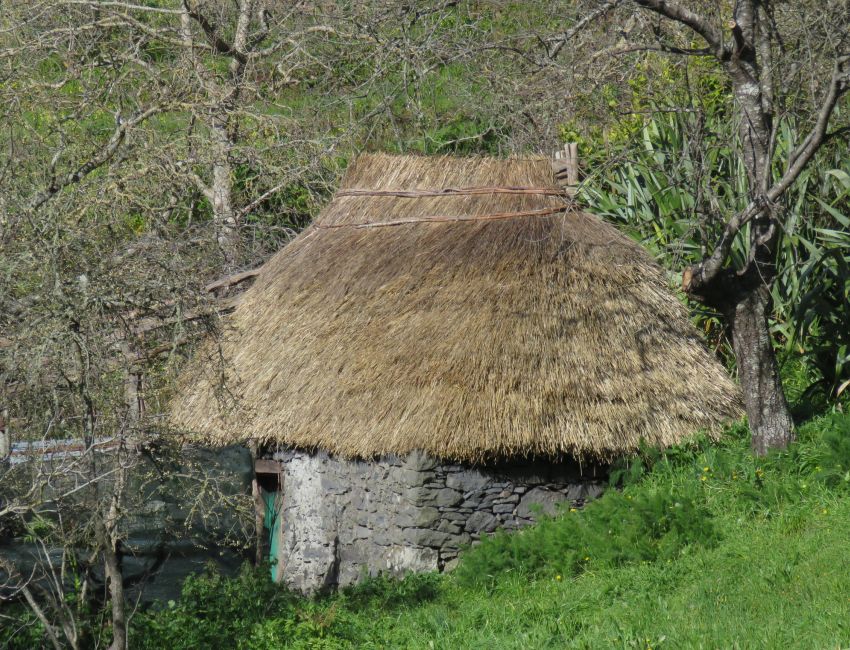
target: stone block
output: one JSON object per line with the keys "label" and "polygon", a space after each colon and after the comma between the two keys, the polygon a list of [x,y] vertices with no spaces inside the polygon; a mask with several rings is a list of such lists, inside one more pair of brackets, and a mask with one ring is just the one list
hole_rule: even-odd
{"label": "stone block", "polygon": [[404,467],[391,469],[389,480],[398,483],[400,486],[412,488],[423,486],[433,481],[435,475],[430,471],[423,471],[415,470]]}
{"label": "stone block", "polygon": [[405,491],[405,499],[411,504],[424,506],[449,507],[458,505],[463,501],[463,497],[461,493],[449,488],[431,488],[423,486],[409,489]]}
{"label": "stone block", "polygon": [[498,493],[494,493],[492,494],[488,494],[482,498],[479,504],[478,508],[483,510],[490,509],[498,500]]}
{"label": "stone block", "polygon": [[478,492],[486,488],[491,481],[489,477],[476,470],[465,470],[450,474],[446,478],[446,486],[453,489],[466,493],[473,492]]}
{"label": "stone block", "polygon": [[355,524],[361,526],[368,526],[370,518],[369,512],[365,510],[355,510],[348,511],[345,518],[348,525]]}
{"label": "stone block", "polygon": [[465,532],[460,534],[451,536],[442,544],[441,548],[444,550],[452,550],[457,551],[471,543],[471,536]]}
{"label": "stone block", "polygon": [[472,514],[466,522],[465,529],[468,532],[473,532],[477,533],[484,532],[492,532],[498,526],[498,520],[493,514],[483,511],[479,511]]}
{"label": "stone block", "polygon": [[399,575],[408,572],[421,572],[436,571],[438,567],[438,553],[435,549],[401,545],[391,547],[385,555],[385,567],[393,573]]}
{"label": "stone block", "polygon": [[562,503],[567,500],[567,496],[561,492],[540,487],[536,487],[523,495],[516,509],[516,513],[518,517],[528,519],[533,519],[537,518],[535,505],[539,506],[541,511],[545,514],[552,515],[556,514],[558,504]]}
{"label": "stone block", "polygon": [[388,522],[387,515],[382,512],[376,512],[370,519],[370,524],[373,529],[383,529],[388,526]]}
{"label": "stone block", "polygon": [[407,543],[412,545],[438,548],[448,541],[452,536],[446,533],[431,529],[425,528],[407,528],[402,531],[402,539]]}
{"label": "stone block", "polygon": [[350,502],[352,507],[357,510],[367,510],[372,500],[372,494],[366,489],[359,488],[351,490]]}
{"label": "stone block", "polygon": [[390,531],[386,530],[378,530],[374,531],[369,541],[372,544],[379,547],[383,547],[390,546],[399,542],[400,532],[397,528]]}
{"label": "stone block", "polygon": [[463,530],[462,526],[458,523],[447,520],[442,520],[435,530],[442,532],[448,533],[454,535],[461,533]]}
{"label": "stone block", "polygon": [[464,497],[465,499],[460,505],[461,508],[469,508],[474,510],[481,506],[482,501],[482,497],[477,494],[473,495],[468,495]]}
{"label": "stone block", "polygon": [[373,532],[369,527],[363,526],[354,526],[352,530],[352,535],[353,539],[368,539],[372,536]]}
{"label": "stone block", "polygon": [[435,505],[444,508],[456,506],[460,504],[463,500],[463,496],[461,492],[448,488],[442,488],[436,492]]}
{"label": "stone block", "polygon": [[394,523],[394,526],[401,527],[415,527],[426,528],[431,526],[437,522],[440,518],[440,511],[436,508],[432,506],[427,506],[423,507],[410,507],[401,512]]}
{"label": "stone block", "polygon": [[432,470],[436,468],[438,464],[437,460],[421,450],[413,450],[403,461],[403,466],[404,468],[421,472]]}

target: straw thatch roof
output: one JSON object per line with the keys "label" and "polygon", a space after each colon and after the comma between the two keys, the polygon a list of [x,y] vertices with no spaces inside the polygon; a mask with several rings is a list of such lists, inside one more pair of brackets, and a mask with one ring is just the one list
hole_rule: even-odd
{"label": "straw thatch roof", "polygon": [[[312,226],[270,260],[235,311],[222,350],[207,348],[185,375],[171,418],[176,425],[216,444],[251,439],[362,457],[422,449],[439,457],[472,461],[512,455],[591,455],[604,458],[636,449],[641,441],[666,446],[740,413],[738,389],[702,344],[683,306],[669,289],[662,271],[639,246],[594,216],[566,207],[565,198],[554,194],[551,166],[547,159],[500,160],[363,155],[349,168],[340,191]],[[439,194],[434,189],[479,188],[549,188],[548,192],[480,190]],[[220,388],[222,373],[228,378],[226,391]],[[402,197],[398,190],[421,190]]]}

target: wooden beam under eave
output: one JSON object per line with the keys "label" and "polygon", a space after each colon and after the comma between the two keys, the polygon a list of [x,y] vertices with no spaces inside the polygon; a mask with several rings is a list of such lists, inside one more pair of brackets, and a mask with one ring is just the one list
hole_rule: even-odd
{"label": "wooden beam under eave", "polygon": [[279,461],[268,459],[257,459],[255,462],[255,472],[257,475],[264,474],[279,475],[281,472],[281,462]]}

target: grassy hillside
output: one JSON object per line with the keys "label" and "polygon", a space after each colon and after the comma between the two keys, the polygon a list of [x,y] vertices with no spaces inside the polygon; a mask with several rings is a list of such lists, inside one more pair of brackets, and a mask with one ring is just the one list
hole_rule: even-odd
{"label": "grassy hillside", "polygon": [[411,576],[400,582],[377,580],[335,596],[309,602],[285,593],[268,582],[264,572],[248,571],[233,581],[210,575],[187,583],[183,599],[158,611],[137,614],[133,621],[134,644],[144,648],[601,648],[733,648],[833,648],[850,646],[850,417],[838,413],[814,419],[802,427],[800,441],[786,453],[760,460],[749,454],[746,429],[737,427],[720,446],[703,443],[662,453],[649,452],[617,473],[620,486],[581,511],[569,511],[516,535],[497,535],[468,553],[452,575]]}
{"label": "grassy hillside", "polygon": [[[787,452],[759,460],[749,453],[747,428],[738,425],[718,445],[703,441],[662,452],[647,449],[642,457],[621,466],[613,475],[618,487],[581,510],[567,510],[517,534],[498,534],[466,553],[455,573],[412,576],[400,581],[381,579],[314,601],[293,596],[268,580],[268,570],[247,567],[237,579],[205,574],[186,582],[181,600],[136,613],[131,620],[131,647],[155,649],[378,648],[850,648],[850,416],[837,412],[813,419],[801,427],[799,441]],[[0,626],[0,648],[34,648],[43,642],[40,627],[23,612],[17,623]],[[89,623],[93,641],[110,630],[95,611]]]}

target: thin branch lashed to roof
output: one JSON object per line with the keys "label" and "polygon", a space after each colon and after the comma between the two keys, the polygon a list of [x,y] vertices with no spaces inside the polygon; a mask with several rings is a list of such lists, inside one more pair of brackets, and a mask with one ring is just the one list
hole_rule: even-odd
{"label": "thin branch lashed to roof", "polygon": [[[662,271],[637,244],[595,217],[578,211],[554,186],[548,159],[502,159],[363,155],[350,167],[339,193],[311,227],[269,261],[233,315],[223,347],[228,393],[217,389],[222,368],[201,353],[185,376],[171,414],[173,423],[207,441],[222,444],[253,439],[365,458],[420,449],[439,457],[476,462],[514,455],[578,455],[608,458],[637,449],[642,439],[650,444],[669,445],[740,414],[738,389],[702,344],[683,307],[668,288]],[[466,188],[522,188],[541,191],[457,191]]]}

